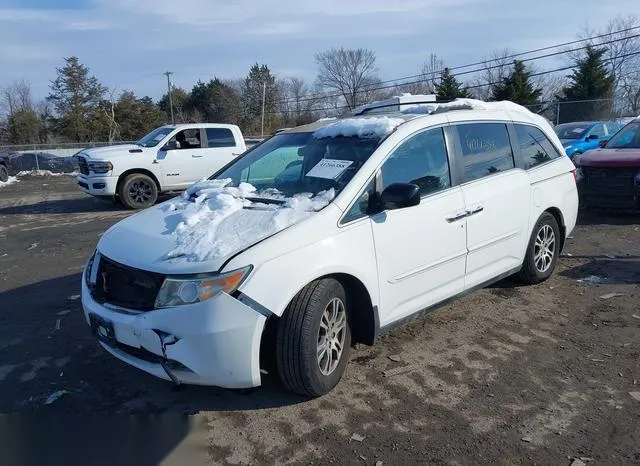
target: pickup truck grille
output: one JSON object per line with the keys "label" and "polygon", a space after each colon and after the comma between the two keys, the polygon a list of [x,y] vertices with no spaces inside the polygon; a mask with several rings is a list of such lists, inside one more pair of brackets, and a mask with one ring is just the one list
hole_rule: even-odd
{"label": "pickup truck grille", "polygon": [[113,261],[104,256],[100,257],[96,282],[91,291],[93,298],[100,303],[107,303],[127,309],[141,311],[149,311],[154,309],[156,297],[164,280],[164,275],[133,268]]}
{"label": "pickup truck grille", "polygon": [[88,164],[85,158],[81,156],[78,157],[78,162],[80,173],[84,175],[89,175],[89,169]]}

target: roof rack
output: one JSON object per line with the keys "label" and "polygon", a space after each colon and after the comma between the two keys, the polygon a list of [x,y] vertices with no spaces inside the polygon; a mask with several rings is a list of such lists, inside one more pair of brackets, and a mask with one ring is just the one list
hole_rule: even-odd
{"label": "roof rack", "polygon": [[[421,103],[433,103],[437,102],[437,96],[433,94],[414,95],[406,93],[405,94],[378,101],[373,102],[359,106],[354,109],[349,113],[353,116],[376,113],[387,113],[400,111],[405,108]],[[387,111],[380,109],[388,109]]]}

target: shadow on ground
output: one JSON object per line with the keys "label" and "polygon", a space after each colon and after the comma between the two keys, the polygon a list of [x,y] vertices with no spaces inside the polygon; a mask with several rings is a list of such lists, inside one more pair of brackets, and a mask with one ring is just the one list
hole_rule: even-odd
{"label": "shadow on ground", "polygon": [[591,259],[590,261],[582,265],[570,268],[561,272],[560,275],[589,284],[640,284],[640,258],[636,256],[629,258],[612,259],[607,257],[599,258],[602,256],[572,256],[571,259]]}
{"label": "shadow on ground", "polygon": [[629,225],[636,225],[640,224],[640,213],[633,213],[617,212],[609,210],[592,210],[580,209],[577,221],[578,225],[588,226],[593,225],[620,225],[624,226]]}
{"label": "shadow on ground", "polygon": [[[77,297],[80,287],[80,275],[74,274],[25,286],[0,293],[3,311],[0,316],[0,412],[45,412],[103,414],[127,414],[134,413],[163,414],[167,413],[192,414],[202,411],[230,411],[264,409],[296,404],[306,401],[306,398],[287,393],[274,375],[263,375],[263,386],[249,390],[230,390],[213,387],[187,386],[176,387],[170,383],[147,374],[116,359],[100,346],[91,334]],[[50,394],[65,389],[64,395],[49,405],[47,401]]]}

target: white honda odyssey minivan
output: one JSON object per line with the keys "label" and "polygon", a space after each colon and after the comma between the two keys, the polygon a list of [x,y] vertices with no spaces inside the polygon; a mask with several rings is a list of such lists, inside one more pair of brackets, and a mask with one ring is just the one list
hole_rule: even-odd
{"label": "white honda odyssey minivan", "polygon": [[86,318],[101,345],[114,356],[149,373],[174,382],[238,388],[255,387],[261,384],[261,361],[270,360],[286,388],[311,397],[328,393],[340,380],[347,364],[352,343],[373,344],[381,334],[450,300],[514,274],[527,284],[545,281],[553,271],[565,240],[575,226],[578,204],[574,168],[548,121],[511,102],[488,103],[461,98],[452,102],[418,104],[401,112],[325,120],[280,132],[189,189],[182,196],[140,212],[114,225],[102,236],[82,275],[82,301]]}

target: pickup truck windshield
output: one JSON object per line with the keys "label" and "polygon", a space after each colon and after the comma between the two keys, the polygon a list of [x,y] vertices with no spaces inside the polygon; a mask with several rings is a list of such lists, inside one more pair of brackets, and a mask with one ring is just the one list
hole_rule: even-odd
{"label": "pickup truck windshield", "polygon": [[147,134],[143,138],[136,142],[137,145],[144,147],[154,147],[158,145],[164,138],[172,132],[174,128],[170,127],[160,127]]}
{"label": "pickup truck windshield", "polygon": [[640,149],[640,121],[630,123],[613,136],[606,145],[606,148],[613,149],[622,149],[626,148],[631,149]]}
{"label": "pickup truck windshield", "polygon": [[232,186],[238,187],[240,183],[251,183],[259,192],[276,190],[287,197],[300,193],[308,193],[315,194],[333,188],[338,193],[348,183],[363,164],[373,153],[380,141],[378,137],[366,138],[354,137],[316,138],[309,132],[303,133],[286,133],[275,135],[251,151],[221,172],[215,174],[211,179],[232,179]]}

